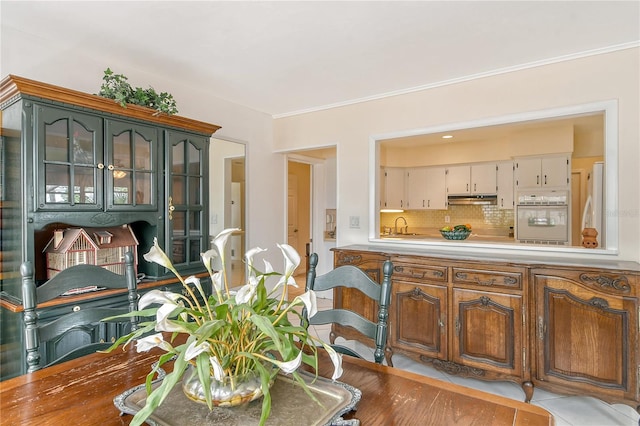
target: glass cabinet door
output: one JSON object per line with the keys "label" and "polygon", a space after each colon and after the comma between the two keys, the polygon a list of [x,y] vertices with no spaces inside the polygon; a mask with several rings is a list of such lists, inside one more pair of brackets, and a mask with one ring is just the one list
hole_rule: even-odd
{"label": "glass cabinet door", "polygon": [[155,210],[157,205],[157,171],[158,133],[156,128],[132,123],[110,120],[106,120],[106,152],[105,177],[107,210]]}
{"label": "glass cabinet door", "polygon": [[208,187],[208,174],[204,163],[208,157],[206,140],[192,135],[176,132],[168,132],[168,138],[169,142],[167,152],[168,168],[169,172],[167,178],[167,227],[166,231],[168,247],[166,251],[177,268],[186,269],[192,266],[202,268],[200,254],[208,249],[207,238],[208,234],[207,207],[203,201],[204,189]]}
{"label": "glass cabinet door", "polygon": [[34,131],[37,141],[37,154],[36,171],[38,186],[35,210],[62,210],[72,208],[76,210],[102,210],[102,171],[100,167],[103,160],[102,120],[98,117],[74,112],[63,109],[51,108],[35,105]]}

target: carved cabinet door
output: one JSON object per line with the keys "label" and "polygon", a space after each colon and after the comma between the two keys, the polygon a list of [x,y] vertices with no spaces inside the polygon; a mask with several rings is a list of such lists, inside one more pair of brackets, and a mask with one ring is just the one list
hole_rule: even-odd
{"label": "carved cabinet door", "polygon": [[536,291],[536,319],[535,330],[536,352],[536,379],[580,390],[584,393],[591,393],[612,401],[623,399],[638,400],[636,354],[637,349],[638,305],[637,298],[631,297],[633,282],[623,275],[566,271],[534,270],[532,274]]}
{"label": "carved cabinet door", "polygon": [[447,344],[447,320],[448,308],[447,287],[443,286],[417,284],[413,283],[393,280],[390,315],[394,321],[390,322],[390,334],[391,346],[418,354],[440,359],[446,359],[448,355]]}
{"label": "carved cabinet door", "polygon": [[452,341],[452,360],[459,364],[463,364],[473,370],[474,366],[480,369],[518,376],[522,374],[524,359],[526,355],[523,345],[523,305],[522,296],[454,288],[452,315],[453,320]]}

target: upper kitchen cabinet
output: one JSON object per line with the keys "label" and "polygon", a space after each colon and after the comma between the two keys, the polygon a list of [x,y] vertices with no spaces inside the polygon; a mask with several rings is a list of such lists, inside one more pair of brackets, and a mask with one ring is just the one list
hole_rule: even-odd
{"label": "upper kitchen cabinet", "polygon": [[515,164],[515,184],[517,189],[540,188],[559,189],[568,189],[570,181],[570,155],[561,155],[559,156],[533,157],[521,158],[516,159]]}
{"label": "upper kitchen cabinet", "polygon": [[136,123],[112,119],[104,119],[100,116],[87,114],[63,107],[35,104],[25,110],[27,117],[31,111],[33,116],[36,150],[34,170],[37,177],[35,210],[63,211],[67,209],[91,211],[104,210],[156,209],[157,204],[157,172],[159,139],[157,128]]}
{"label": "upper kitchen cabinet", "polygon": [[449,195],[464,195],[468,194],[481,195],[496,194],[496,163],[487,163],[485,164],[480,164],[451,166],[447,168],[447,190]]}
{"label": "upper kitchen cabinet", "polygon": [[383,176],[384,188],[384,199],[381,200],[381,209],[402,209],[406,208],[405,191],[405,169],[398,167],[385,167]]}
{"label": "upper kitchen cabinet", "polygon": [[514,165],[513,161],[498,162],[497,169],[497,204],[500,209],[514,209]]}
{"label": "upper kitchen cabinet", "polygon": [[407,169],[405,180],[406,209],[415,210],[440,209],[446,209],[446,169],[443,167],[421,167]]}
{"label": "upper kitchen cabinet", "polygon": [[[46,259],[43,250],[58,229],[82,228],[91,236],[91,229],[129,225],[138,243],[137,270],[149,277],[158,278],[170,274],[167,270],[142,259],[157,239],[160,246],[172,259],[180,272],[204,271],[199,254],[208,249],[208,174],[204,163],[208,157],[209,139],[219,126],[177,116],[162,114],[148,108],[132,105],[123,108],[113,100],[9,75],[0,82],[0,107],[2,111],[2,138],[5,152],[10,153],[12,163],[24,165],[20,173],[3,166],[0,177],[5,187],[16,188],[10,193],[11,202],[3,203],[3,215],[19,218],[19,223],[11,224],[11,239],[3,240],[3,251],[14,253],[18,263],[29,260],[34,264],[36,281],[46,280]],[[20,283],[15,273],[5,273],[1,282],[3,293],[20,295]]]}

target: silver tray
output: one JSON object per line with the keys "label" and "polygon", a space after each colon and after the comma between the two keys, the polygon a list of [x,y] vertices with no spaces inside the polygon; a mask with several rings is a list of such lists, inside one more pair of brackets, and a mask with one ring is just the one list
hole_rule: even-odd
{"label": "silver tray", "polygon": [[[315,376],[301,370],[300,374],[315,397],[321,402],[322,406],[312,400],[291,376],[278,374],[275,382],[271,389],[272,407],[267,425],[359,426],[359,419],[343,420],[341,416],[355,409],[361,398],[360,390],[344,383],[319,377],[314,381]],[[210,412],[206,405],[191,401],[184,394],[180,384],[177,384],[164,401],[145,422],[152,426],[211,425],[240,426],[258,425],[262,407],[262,397],[244,406],[230,408],[216,407]],[[131,389],[114,398],[114,405],[124,414],[135,414],[145,406],[147,396],[144,383]],[[153,382],[154,389],[160,384],[160,379]]]}

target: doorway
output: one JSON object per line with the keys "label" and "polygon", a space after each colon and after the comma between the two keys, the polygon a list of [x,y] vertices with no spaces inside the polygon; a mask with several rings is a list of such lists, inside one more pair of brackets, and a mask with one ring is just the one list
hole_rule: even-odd
{"label": "doorway", "polygon": [[310,164],[289,160],[288,164],[287,187],[288,198],[287,205],[287,243],[294,248],[300,254],[301,260],[301,264],[306,266],[297,270],[306,273],[308,262],[309,249],[312,242],[311,233],[311,166]]}

